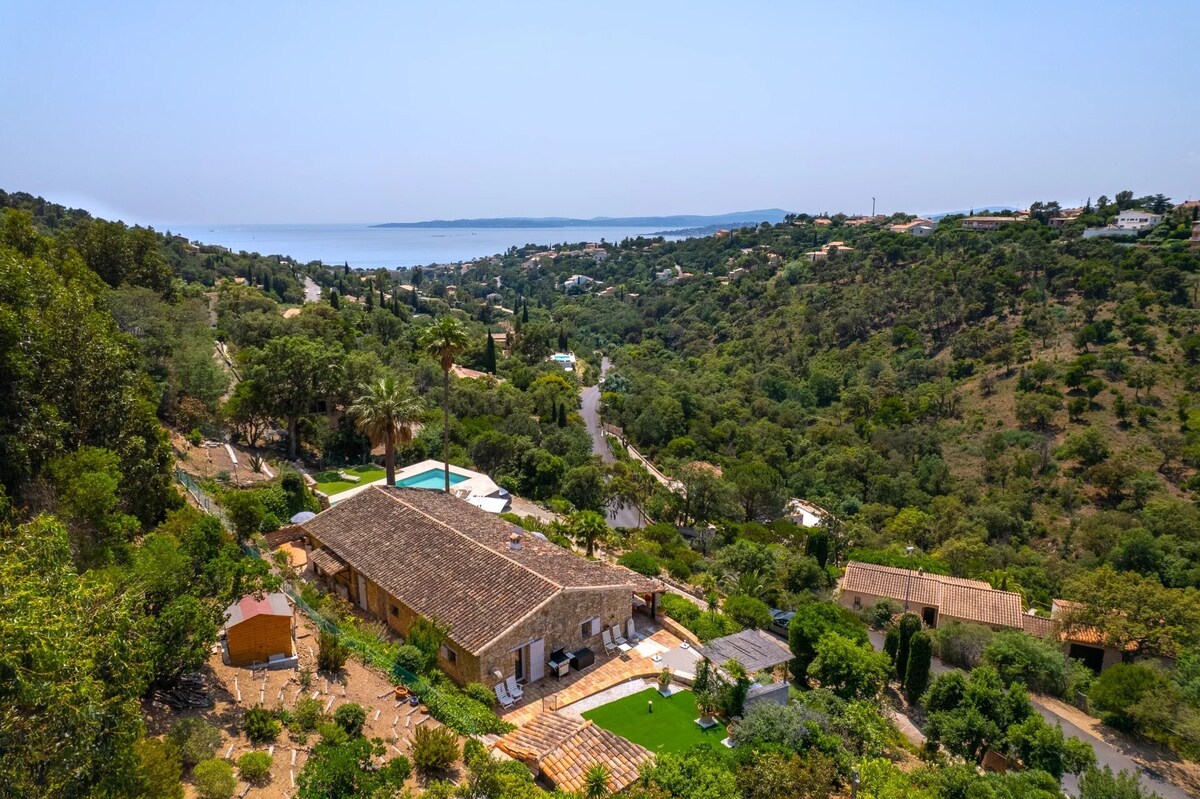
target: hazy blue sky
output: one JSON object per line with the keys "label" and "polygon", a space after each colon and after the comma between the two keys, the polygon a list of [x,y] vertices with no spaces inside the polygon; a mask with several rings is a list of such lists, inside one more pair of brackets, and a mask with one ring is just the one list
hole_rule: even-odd
{"label": "hazy blue sky", "polygon": [[933,211],[1052,198],[1073,202],[1124,189],[1200,197],[1200,2],[1134,3],[593,3],[81,2],[2,0],[0,28],[0,188],[28,191],[139,222],[366,222],[467,216],[707,213],[777,206],[792,210],[867,212],[874,194],[881,210]]}

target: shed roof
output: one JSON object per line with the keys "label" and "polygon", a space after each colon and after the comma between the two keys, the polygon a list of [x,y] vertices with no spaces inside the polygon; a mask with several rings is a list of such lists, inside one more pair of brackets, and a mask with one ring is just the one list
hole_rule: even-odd
{"label": "shed roof", "polygon": [[1023,629],[1023,604],[1020,594],[995,589],[985,582],[859,562],[849,562],[841,583],[842,592],[856,592],[903,601],[908,598],[910,602],[938,608],[939,614],[947,617],[990,625]]}
{"label": "shed roof", "polygon": [[532,721],[501,738],[497,743],[498,748],[517,759],[537,768],[557,789],[568,792],[584,791],[588,770],[599,763],[605,765],[610,773],[610,792],[618,793],[637,779],[640,766],[654,757],[648,750],[586,720],[550,713],[544,713]]}
{"label": "shed roof", "polygon": [[793,656],[789,648],[780,641],[762,630],[748,629],[731,635],[711,640],[704,646],[698,648],[701,653],[720,668],[735,658],[750,673],[770,669],[790,661]]}
{"label": "shed roof", "polygon": [[252,594],[243,597],[237,602],[230,605],[226,610],[226,621],[224,626],[227,630],[249,619],[262,615],[268,615],[286,617],[290,618],[292,614],[291,604],[284,593],[277,592],[264,595],[261,599],[257,598]]}
{"label": "shed roof", "polygon": [[510,547],[513,525],[452,495],[421,489],[371,486],[308,521],[303,527],[322,543],[324,551],[334,554],[420,615],[435,618],[448,626],[450,638],[473,654],[482,651],[486,645],[560,592],[576,589],[623,589],[635,594],[662,590],[662,584],[626,569],[580,558],[562,547],[528,535],[516,551]]}

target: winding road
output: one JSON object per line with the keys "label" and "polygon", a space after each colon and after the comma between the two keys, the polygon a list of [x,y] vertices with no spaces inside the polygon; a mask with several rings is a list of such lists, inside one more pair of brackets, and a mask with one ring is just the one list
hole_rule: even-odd
{"label": "winding road", "polygon": [[[592,441],[592,451],[606,464],[613,463],[615,459],[604,436],[599,416],[601,388],[597,385],[583,389],[581,393],[581,407],[580,412]],[[607,509],[606,517],[610,527],[622,527],[630,529],[636,529],[642,526],[641,516],[635,508],[627,507],[620,507],[610,503]],[[611,367],[611,361],[606,357],[602,357],[601,368],[601,380]]]}

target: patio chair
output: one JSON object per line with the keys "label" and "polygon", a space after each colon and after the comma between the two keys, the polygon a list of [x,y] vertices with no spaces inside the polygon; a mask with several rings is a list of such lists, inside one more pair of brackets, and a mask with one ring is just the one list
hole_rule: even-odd
{"label": "patio chair", "polygon": [[606,654],[612,654],[613,651],[617,650],[617,646],[613,643],[610,631],[606,629],[602,631],[602,640]]}
{"label": "patio chair", "polygon": [[508,694],[515,702],[519,702],[523,697],[523,690],[518,684],[515,675],[507,677],[505,683],[505,687]]}
{"label": "patio chair", "polygon": [[629,642],[636,644],[642,641],[645,638],[637,632],[635,623],[632,617],[626,621],[626,637]]}
{"label": "patio chair", "polygon": [[612,640],[617,649],[618,649],[623,653],[627,652],[632,648],[624,637],[620,633],[620,627],[615,625],[611,628]]}
{"label": "patio chair", "polygon": [[516,704],[507,691],[504,683],[499,683],[494,686],[494,692],[498,702],[503,708],[507,709],[512,707]]}

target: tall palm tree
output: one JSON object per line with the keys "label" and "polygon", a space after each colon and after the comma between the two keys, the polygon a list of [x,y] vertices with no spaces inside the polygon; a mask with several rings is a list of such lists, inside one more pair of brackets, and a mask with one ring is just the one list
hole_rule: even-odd
{"label": "tall palm tree", "polygon": [[443,455],[445,475],[445,493],[450,492],[449,452],[449,376],[455,357],[467,347],[469,342],[466,330],[457,320],[449,316],[442,316],[423,332],[420,345],[430,354],[439,360],[444,373],[443,407],[444,415],[443,432],[444,444]]}
{"label": "tall palm tree", "polygon": [[570,519],[570,526],[575,539],[584,543],[587,557],[593,557],[595,545],[598,541],[607,540],[609,529],[605,518],[595,511],[585,510],[571,514]]}
{"label": "tall palm tree", "polygon": [[423,404],[413,391],[410,385],[399,380],[392,374],[363,385],[355,402],[347,410],[356,419],[357,427],[371,439],[372,444],[383,443],[387,484],[395,485],[395,445],[409,443],[413,437],[413,429],[424,409]]}

